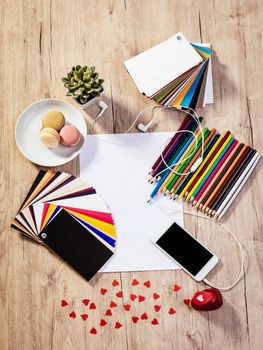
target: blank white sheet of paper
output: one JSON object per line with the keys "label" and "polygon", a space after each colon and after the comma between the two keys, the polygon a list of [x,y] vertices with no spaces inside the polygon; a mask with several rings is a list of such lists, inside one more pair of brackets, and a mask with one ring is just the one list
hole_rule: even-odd
{"label": "blank white sheet of paper", "polygon": [[[117,233],[117,239],[116,252],[110,261],[102,268],[101,272],[162,270],[178,269],[177,264],[151,242],[151,237],[165,232],[166,228],[175,221],[183,227],[183,213],[170,214],[165,210],[161,210],[156,203],[146,204],[154,185],[148,184],[148,172],[164,147],[168,139],[172,137],[174,133],[166,132],[160,133],[136,134],[118,134],[87,136],[85,144],[80,154],[80,177],[95,188],[108,204],[114,217]],[[157,200],[160,204],[175,210],[183,210],[182,202],[172,202],[165,197]]]}

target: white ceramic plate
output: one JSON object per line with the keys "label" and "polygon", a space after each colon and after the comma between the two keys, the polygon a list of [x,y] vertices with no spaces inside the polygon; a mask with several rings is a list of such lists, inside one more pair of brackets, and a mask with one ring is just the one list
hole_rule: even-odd
{"label": "white ceramic plate", "polygon": [[[39,165],[46,166],[58,166],[67,163],[76,157],[80,152],[84,144],[85,138],[87,134],[87,127],[86,122],[81,112],[72,105],[60,99],[46,99],[40,100],[30,105],[22,112],[17,121],[16,125],[15,136],[17,145],[22,154],[31,161]],[[63,113],[65,117],[65,124],[72,124],[81,132],[81,140],[75,147],[67,147],[60,144],[56,149],[48,149],[40,140],[40,133],[42,126],[42,117],[48,110],[57,110]]]}

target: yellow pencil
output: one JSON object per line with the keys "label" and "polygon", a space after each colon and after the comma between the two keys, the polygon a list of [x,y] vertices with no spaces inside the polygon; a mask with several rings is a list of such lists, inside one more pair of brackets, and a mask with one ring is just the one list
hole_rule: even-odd
{"label": "yellow pencil", "polygon": [[210,170],[218,158],[219,156],[222,152],[231,139],[232,137],[231,133],[227,138],[225,142],[222,145],[218,151],[215,155],[211,162],[209,164],[206,169],[200,177],[192,189],[189,193],[187,198],[186,199],[187,201],[191,199],[192,196],[195,191],[206,175]]}
{"label": "yellow pencil", "polygon": [[177,199],[179,199],[186,195],[187,190],[198,175],[206,163],[210,156],[213,152],[221,140],[222,139],[222,135],[221,137],[220,135],[218,139],[210,151],[205,158],[200,166],[195,173],[191,179],[180,194]]}

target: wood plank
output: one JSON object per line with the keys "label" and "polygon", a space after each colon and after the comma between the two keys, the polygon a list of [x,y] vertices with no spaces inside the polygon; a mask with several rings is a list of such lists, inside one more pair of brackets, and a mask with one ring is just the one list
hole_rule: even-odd
{"label": "wood plank", "polygon": [[[0,75],[2,84],[0,110],[1,122],[0,137],[2,156],[0,167],[1,192],[0,215],[0,349],[27,349],[133,349],[212,349],[225,348],[243,350],[261,349],[261,325],[259,319],[262,303],[259,291],[263,290],[262,267],[262,174],[259,167],[223,221],[240,239],[246,249],[246,276],[235,289],[224,294],[224,305],[220,310],[209,313],[199,313],[183,304],[183,298],[190,298],[195,291],[203,288],[203,284],[197,284],[181,271],[104,274],[98,277],[89,285],[59,258],[10,229],[9,224],[39,169],[20,154],[15,144],[14,129],[18,116],[27,105],[41,98],[50,97],[65,98],[65,90],[60,79],[74,64],[94,64],[105,81],[105,101],[111,106],[95,127],[96,132],[122,132],[127,129],[140,111],[153,103],[139,94],[123,65],[124,60],[168,38],[179,30],[191,41],[211,42],[216,52],[213,63],[215,103],[199,111],[205,118],[205,125],[216,128],[221,132],[231,130],[235,136],[263,152],[261,111],[263,70],[262,65],[262,5],[260,1],[214,1],[209,4],[203,0],[194,1],[150,0],[104,0],[97,2],[61,0],[27,0],[22,2],[2,1],[0,5]],[[213,223],[185,216],[186,227],[223,260],[210,277],[218,285],[230,284],[238,273],[239,261],[237,247],[223,230]],[[147,303],[133,303],[133,315],[140,315],[146,310],[150,320],[154,317],[152,291],[160,293],[159,326],[151,326],[149,321],[135,325],[130,321],[131,314],[124,311],[122,305],[128,302],[130,293],[137,290],[130,285],[133,277],[142,282],[149,279],[151,283],[150,290],[138,285],[138,292],[145,296]],[[116,289],[110,285],[114,278],[120,280],[124,295],[106,327],[100,328],[98,324],[111,300],[115,300]],[[184,115],[170,111],[161,111],[153,131],[176,130]],[[89,319],[84,323],[78,315],[86,309],[80,301],[85,298],[93,299],[98,309],[89,312]],[[58,169],[78,175],[79,163],[78,159]],[[83,113],[89,123],[94,117],[98,110],[96,106]],[[103,300],[99,291],[102,286],[108,288],[108,293]],[[68,309],[60,308],[61,298],[70,302]],[[78,318],[72,320],[67,316],[71,309],[76,311]],[[171,292],[175,282],[183,287],[178,293]],[[89,333],[93,323],[99,329],[96,336]],[[145,113],[140,120],[146,122],[151,119],[151,113]],[[124,324],[118,331],[113,328],[115,320]],[[167,310],[173,306],[177,311],[174,316],[169,316]]]}

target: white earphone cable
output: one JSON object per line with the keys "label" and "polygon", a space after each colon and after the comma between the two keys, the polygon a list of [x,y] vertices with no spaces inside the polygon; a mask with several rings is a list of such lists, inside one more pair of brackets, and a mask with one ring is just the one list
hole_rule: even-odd
{"label": "white earphone cable", "polygon": [[170,215],[171,214],[175,214],[181,212],[181,213],[189,215],[198,217],[199,218],[203,218],[212,221],[221,226],[230,234],[237,244],[239,251],[241,262],[240,266],[240,270],[236,279],[232,284],[226,287],[222,287],[216,286],[208,280],[203,278],[203,282],[209,286],[217,289],[221,291],[228,291],[235,287],[242,277],[244,273],[244,257],[242,245],[238,239],[231,230],[227,228],[224,224],[219,221],[217,221],[210,217],[196,214],[191,212],[180,210],[173,210],[173,209],[160,204],[157,200],[150,199],[152,200],[150,201],[156,203],[161,210],[165,212],[164,208],[169,210]]}

